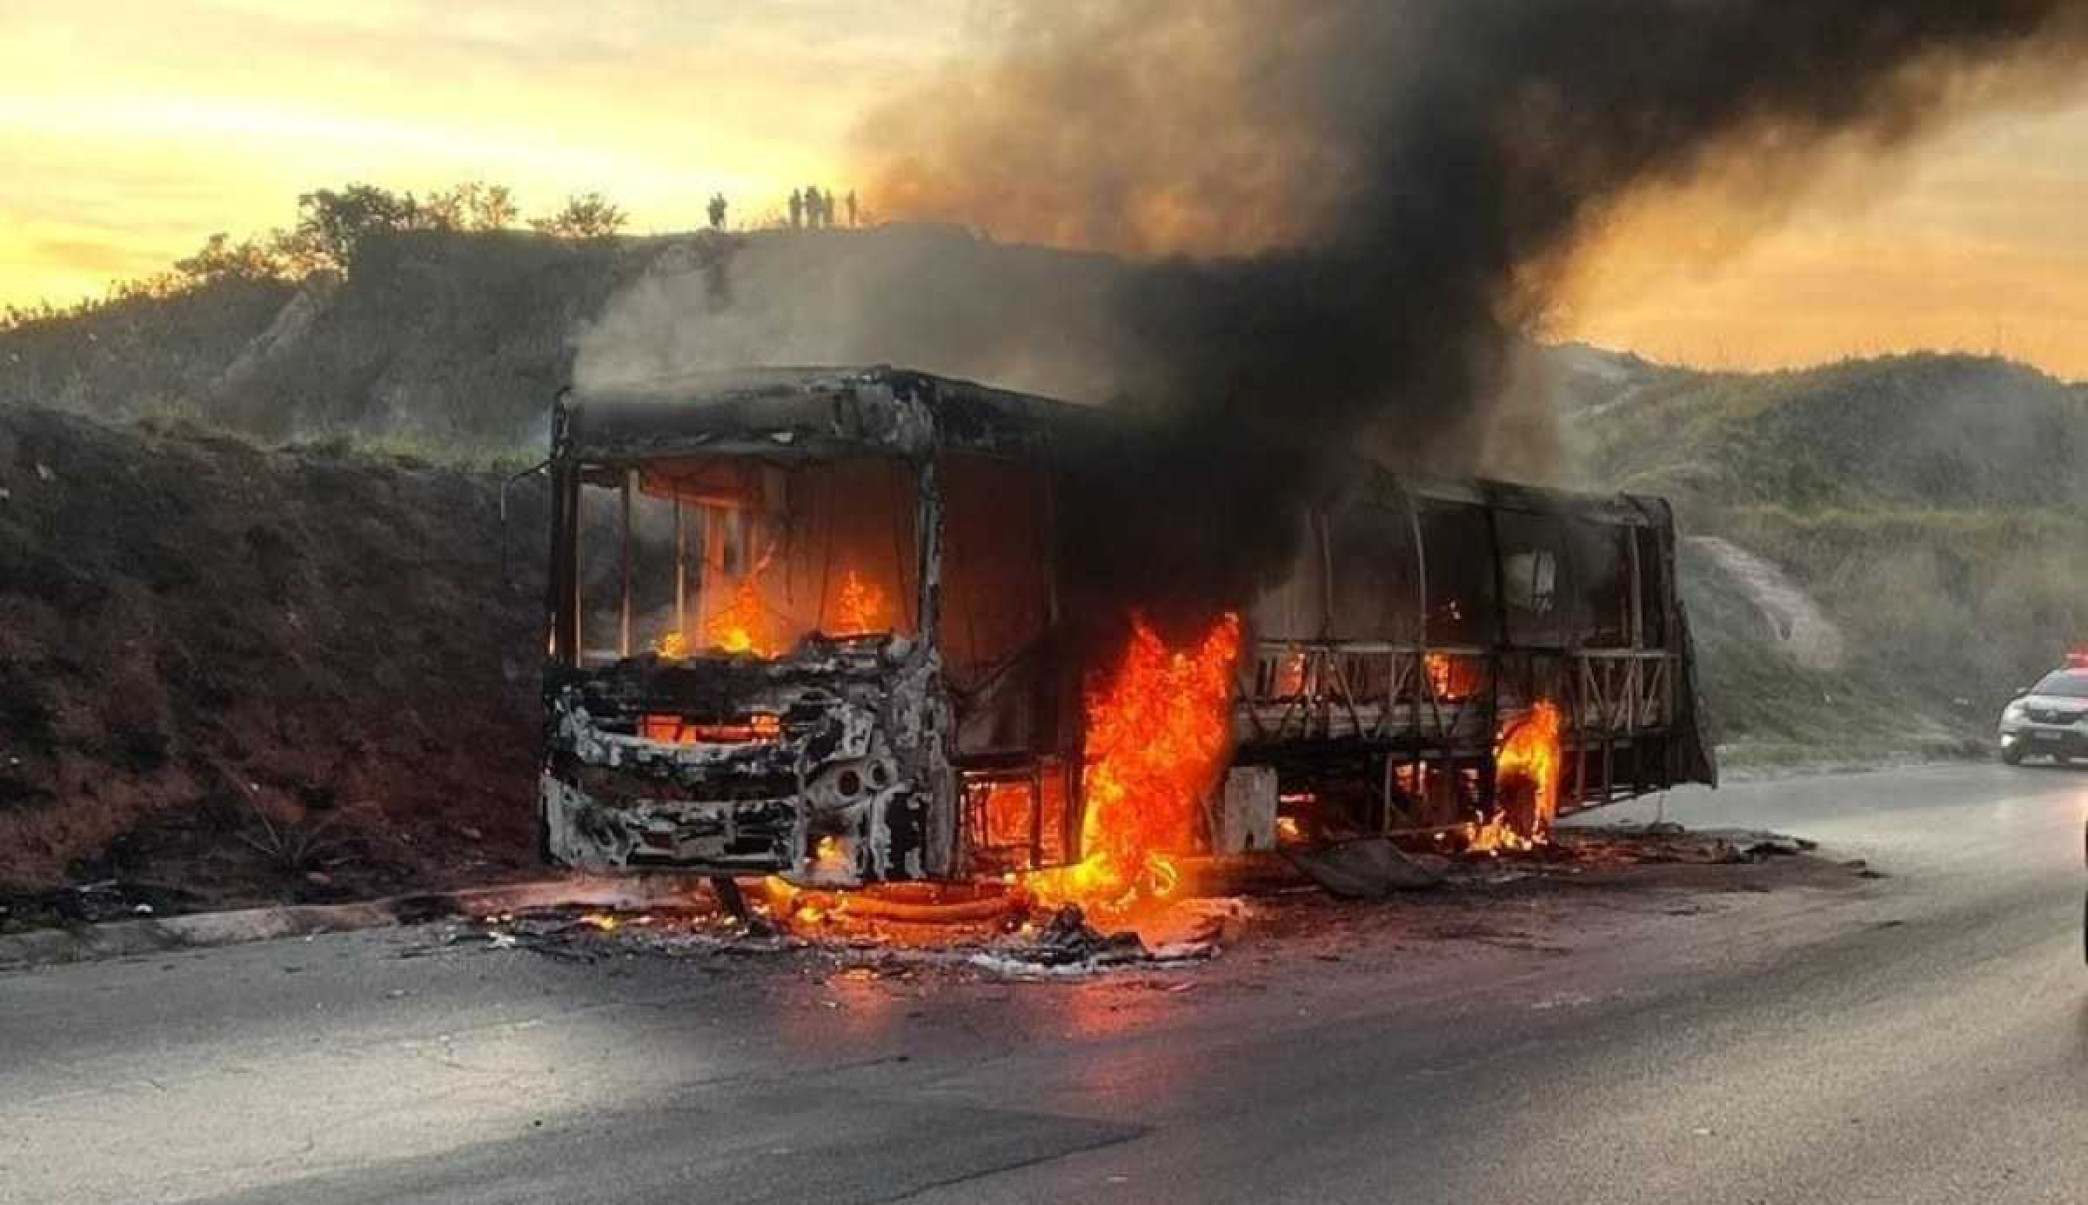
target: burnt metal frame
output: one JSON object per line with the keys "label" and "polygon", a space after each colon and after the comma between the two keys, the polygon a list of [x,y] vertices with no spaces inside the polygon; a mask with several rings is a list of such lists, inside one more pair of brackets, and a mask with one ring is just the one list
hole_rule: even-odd
{"label": "burnt metal frame", "polygon": [[[1624,647],[1519,646],[1510,642],[1499,536],[1499,505],[1485,503],[1487,546],[1483,551],[1493,571],[1492,629],[1500,638],[1490,645],[1433,645],[1427,638],[1429,555],[1415,493],[1400,489],[1413,545],[1416,641],[1258,639],[1235,705],[1235,735],[1251,756],[1277,754],[1285,747],[1360,748],[1383,760],[1377,803],[1383,831],[1402,834],[1441,831],[1463,821],[1412,816],[1401,806],[1396,782],[1404,768],[1467,765],[1478,769],[1479,806],[1490,812],[1497,802],[1495,764],[1504,715],[1514,717],[1541,695],[1557,703],[1566,722],[1561,744],[1568,759],[1560,806],[1562,815],[1611,802],[1619,797],[1671,785],[1668,759],[1651,775],[1643,750],[1665,739],[1677,720],[1683,626],[1669,587],[1661,597],[1668,610],[1660,647],[1646,646],[1646,580],[1640,531],[1665,532],[1652,522],[1612,522],[1628,534],[1629,645]],[[1426,668],[1430,657],[1449,657],[1481,686],[1459,697],[1440,696]],[[1311,518],[1323,601],[1333,595],[1326,514],[1316,510]],[[1372,698],[1357,689],[1365,662],[1381,657],[1387,664],[1368,681],[1384,688]],[[1630,783],[1616,781],[1618,749],[1632,748]],[[1672,583],[1672,548],[1661,540],[1662,582]],[[1292,695],[1271,694],[1270,686],[1290,677],[1298,684]]]}
{"label": "burnt metal frame", "polygon": [[[547,462],[554,481],[551,570],[546,604],[551,623],[549,660],[576,668],[585,666],[584,629],[579,575],[582,487],[612,474],[619,504],[619,658],[632,655],[633,500],[641,464],[688,457],[760,455],[745,449],[718,450],[694,449],[586,458],[560,452],[571,447],[574,406],[561,394],[553,413],[553,455]],[[967,857],[968,785],[987,780],[1019,780],[1029,786],[1032,864],[1041,865],[1045,850],[1046,777],[1058,775],[1066,804],[1056,846],[1070,858],[1078,856],[1079,819],[1084,804],[1078,771],[1080,731],[1059,732],[1060,748],[1031,747],[1018,758],[967,759],[957,754],[954,724],[945,733],[951,815],[931,817],[931,826],[948,826],[932,838],[951,866],[961,868]],[[901,450],[866,443],[846,454],[879,455],[900,460],[912,470],[917,489],[916,597],[918,637],[934,647],[940,645],[943,509],[937,465],[943,455],[994,455],[989,450],[950,446],[933,437],[924,445]],[[1046,629],[1056,629],[1061,619],[1057,571],[1056,511],[1057,473],[1044,473],[1044,545],[1053,561],[1047,570]],[[676,611],[685,626],[686,553],[681,498],[675,498]]]}
{"label": "burnt metal frame", "polygon": [[[1390,828],[1396,810],[1395,781],[1401,767],[1482,767],[1478,789],[1490,806],[1504,681],[1513,673],[1526,689],[1540,667],[1547,667],[1569,721],[1572,804],[1607,802],[1617,792],[1616,755],[1640,734],[1687,732],[1684,758],[1670,738],[1653,776],[1642,746],[1632,750],[1630,792],[1680,776],[1712,781],[1716,771],[1696,743],[1686,620],[1675,598],[1671,518],[1659,502],[1627,498],[1565,500],[1566,511],[1659,533],[1658,594],[1664,611],[1659,648],[1646,648],[1648,587],[1640,535],[1630,538],[1631,648],[1518,648],[1506,642],[1505,615],[1494,616],[1501,641],[1491,645],[1434,645],[1426,633],[1429,566],[1416,497],[1474,503],[1485,509],[1497,611],[1505,606],[1495,522],[1499,509],[1553,509],[1562,495],[1483,483],[1442,492],[1398,488],[1413,538],[1420,625],[1415,642],[1259,641],[1250,662],[1259,681],[1271,654],[1302,658],[1299,698],[1273,700],[1243,688],[1235,700],[1235,731],[1246,744],[1309,756],[1362,752],[1380,759],[1384,822]],[[575,441],[577,409],[560,400],[553,413],[553,544],[547,597],[550,663],[581,663],[577,531],[583,464],[615,466],[680,455],[882,450],[921,465],[921,633],[932,641],[938,632],[942,522],[933,463],[942,452],[976,453],[1048,465],[1053,488],[1068,465],[1063,450],[1116,438],[1108,424],[1083,408],[892,369],[763,371],[728,382],[675,383],[609,395],[602,415],[588,402],[590,428]],[[1067,777],[1066,853],[1077,858],[1080,810],[1079,725],[1058,732],[1059,749],[1031,751],[1027,768],[988,758],[959,765],[947,729],[940,738],[948,780],[932,820],[941,872],[954,872],[962,855],[965,774],[1026,777],[1041,813],[1046,759]],[[1464,663],[1481,688],[1460,699],[1437,696],[1425,667],[1434,654]],[[1385,659],[1383,699],[1361,698],[1362,669],[1374,658]],[[1063,626],[1055,571],[1048,613],[1053,631]],[[1330,572],[1324,525],[1317,530],[1322,574]],[[1032,815],[1033,856],[1044,849]],[[1599,779],[1588,763],[1600,753]],[[1336,728],[1336,707],[1349,725]]]}
{"label": "burnt metal frame", "polygon": [[[617,655],[621,658],[633,655],[634,498],[639,488],[642,461],[620,462],[578,462],[572,466],[579,486],[590,485],[589,474],[615,473],[617,490],[619,511],[618,546],[619,593]],[[560,551],[568,551],[572,579],[566,587],[554,583],[551,606],[556,630],[559,600],[565,600],[577,626],[582,605],[577,570],[580,548],[577,487],[571,512],[560,511],[554,519],[553,542],[563,546],[554,550],[553,564],[558,567]],[[672,500],[675,571],[675,613],[678,629],[687,630],[687,549],[683,498],[678,493]],[[940,537],[940,505],[931,479],[933,466],[906,460],[920,484],[917,494],[916,522],[924,543],[931,524]],[[922,631],[938,606],[927,586],[928,550],[923,546],[917,559],[917,613],[923,618]],[[553,645],[554,658],[578,666],[584,650],[576,637],[566,657],[568,645]],[[706,533],[706,548],[714,533]]]}

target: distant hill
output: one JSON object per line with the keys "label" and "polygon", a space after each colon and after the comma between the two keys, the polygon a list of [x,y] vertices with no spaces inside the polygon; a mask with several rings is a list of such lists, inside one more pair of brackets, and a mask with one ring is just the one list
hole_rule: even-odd
{"label": "distant hill", "polygon": [[540,428],[551,397],[570,375],[572,330],[659,254],[657,240],[563,240],[525,233],[398,232],[371,238],[346,281],[323,275],[300,286],[231,280],[169,298],[126,301],[78,317],[41,321],[0,333],[0,403],[56,406],[106,417],[169,415],[195,419],[265,438],[345,434],[483,447],[509,447]]}
{"label": "distant hill", "polygon": [[480,454],[540,447],[550,399],[578,374],[650,375],[758,363],[895,363],[1081,399],[1100,397],[1109,385],[1093,371],[1108,338],[1101,300],[1119,266],[1111,257],[991,242],[946,225],[899,225],[859,231],[793,231],[573,240],[520,232],[382,231],[367,238],[346,281],[320,276],[301,286],[234,280],[166,298],[120,302],[88,313],[0,330],[0,403],[56,406],[104,417],[169,416],[194,419],[272,440],[344,435]]}
{"label": "distant hill", "polygon": [[[1760,374],[1703,373],[1652,366],[1629,358],[1612,358],[1607,379],[1590,367],[1560,376],[1577,384],[1562,406],[1590,479],[1626,488],[1691,495],[1724,505],[1963,507],[2077,507],[2088,505],[2088,391],[2010,361],[1957,355],[1919,354]],[[1606,362],[1588,349],[1561,349],[1553,354],[1579,364]]]}

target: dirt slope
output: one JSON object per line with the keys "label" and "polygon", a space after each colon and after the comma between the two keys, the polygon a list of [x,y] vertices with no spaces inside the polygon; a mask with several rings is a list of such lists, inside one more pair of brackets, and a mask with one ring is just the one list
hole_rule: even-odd
{"label": "dirt slope", "polygon": [[0,406],[0,888],[32,888],[71,878],[113,877],[173,883],[217,900],[365,892],[528,864],[541,597],[534,573],[545,523],[540,493],[525,487],[515,501],[516,585],[503,589],[496,478],[374,458],[272,450],[178,426],[109,427],[51,410]]}
{"label": "dirt slope", "polygon": [[1769,627],[1772,640],[1798,665],[1815,670],[1835,670],[1842,664],[1844,639],[1841,631],[1802,587],[1776,566],[1721,537],[1691,537],[1689,541],[1743,590]]}

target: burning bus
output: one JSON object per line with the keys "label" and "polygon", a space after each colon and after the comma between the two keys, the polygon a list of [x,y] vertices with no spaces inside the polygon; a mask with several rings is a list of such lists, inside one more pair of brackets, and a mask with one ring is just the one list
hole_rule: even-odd
{"label": "burning bus", "polygon": [[1288,564],[1239,598],[1217,599],[1198,631],[1163,632],[1123,599],[1094,588],[1095,499],[1114,496],[1097,474],[1141,438],[1134,424],[1110,412],[907,371],[771,370],[560,397],[554,412],[545,744],[539,804],[545,854],[566,866],[773,875],[807,887],[966,880],[1114,864],[1120,879],[1143,853],[1233,853],[1369,833],[1502,845],[1538,839],[1556,815],[1715,774],[1698,726],[1688,634],[1675,594],[1672,515],[1658,499],[1580,496],[1491,483],[1416,484],[1362,459],[1319,474],[1310,497],[1279,517]]}

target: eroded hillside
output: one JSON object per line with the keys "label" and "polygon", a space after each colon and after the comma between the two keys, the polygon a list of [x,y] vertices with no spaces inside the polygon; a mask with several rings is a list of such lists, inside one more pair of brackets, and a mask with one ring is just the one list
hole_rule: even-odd
{"label": "eroded hillside", "polygon": [[177,424],[113,427],[48,409],[0,407],[0,883],[28,886],[102,874],[180,882],[219,898],[371,890],[517,866],[529,860],[541,596],[537,565],[544,519],[540,494],[526,485],[513,496],[515,549],[504,580],[497,476],[318,448],[274,450]]}

